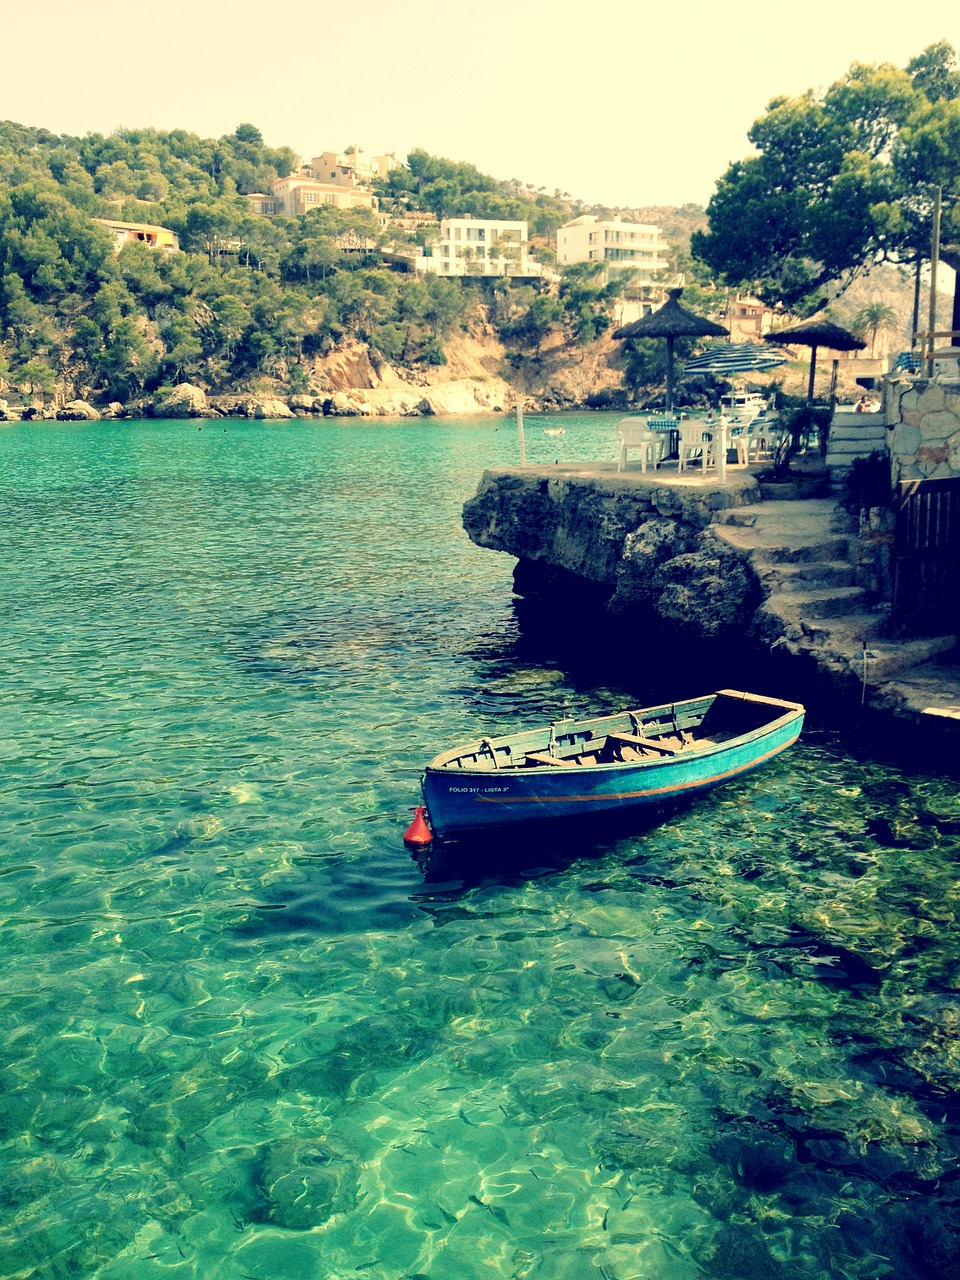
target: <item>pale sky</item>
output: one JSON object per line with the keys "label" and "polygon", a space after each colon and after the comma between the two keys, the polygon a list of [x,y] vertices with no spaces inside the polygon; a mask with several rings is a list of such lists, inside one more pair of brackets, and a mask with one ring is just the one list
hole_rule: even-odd
{"label": "pale sky", "polygon": [[772,98],[830,85],[855,61],[901,65],[941,38],[960,50],[960,4],[851,3],[847,0],[803,0],[795,5],[713,0],[559,0],[553,5],[520,0],[419,0],[338,0],[175,0],[139,7],[122,0],[42,0],[35,4],[9,4],[4,15],[0,117],[73,135],[147,125],[219,137],[243,122],[255,123],[271,146],[289,145],[305,157],[354,144],[372,153],[395,152],[401,158],[414,148],[470,163],[500,179],[516,178],[593,203],[616,206],[705,204],[729,163],[749,153],[746,131]]}

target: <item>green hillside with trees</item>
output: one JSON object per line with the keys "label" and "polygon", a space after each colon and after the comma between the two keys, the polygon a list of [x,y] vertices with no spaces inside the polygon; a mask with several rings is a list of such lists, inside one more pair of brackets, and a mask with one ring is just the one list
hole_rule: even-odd
{"label": "green hillside with trees", "polygon": [[[307,389],[313,361],[352,339],[367,345],[372,359],[414,369],[444,364],[450,338],[467,330],[492,332],[506,348],[505,368],[537,369],[545,346],[595,344],[611,328],[614,303],[630,277],[605,278],[600,263],[563,268],[558,286],[413,274],[404,264],[431,233],[383,226],[369,211],[320,207],[305,217],[271,218],[254,213],[246,197],[293,173],[300,160],[289,147],[270,148],[254,125],[242,124],[229,136],[209,140],[184,131],[128,130],[75,138],[6,121],[0,124],[0,380],[31,396],[70,395],[127,402],[183,380],[223,393],[264,381],[289,394]],[[825,92],[775,100],[747,134],[757,152],[722,174],[709,207],[604,209],[515,180],[490,178],[470,164],[414,151],[379,183],[380,210],[526,220],[537,257],[549,264],[558,226],[587,211],[659,223],[673,247],[671,268],[685,273],[688,306],[719,310],[718,291],[744,287],[803,315],[886,263],[898,282],[895,305],[876,288],[858,303],[864,330],[873,337],[904,311],[903,284],[929,255],[935,189],[942,191],[944,257],[960,267],[960,76],[953,47],[941,41],[901,68],[857,64]],[[166,254],[132,242],[118,252],[99,218],[160,225],[176,231],[183,252]],[[620,351],[625,385],[634,390],[659,377],[661,345],[648,342]],[[344,251],[345,232],[351,232],[361,251]]]}
{"label": "green hillside with trees", "polygon": [[[375,358],[403,363],[443,363],[443,340],[470,323],[478,305],[477,291],[434,274],[419,278],[388,267],[384,255],[415,238],[395,228],[386,233],[368,211],[321,208],[305,217],[271,219],[252,213],[245,194],[264,190],[293,171],[299,159],[289,148],[269,149],[255,126],[243,124],[231,135],[214,141],[180,131],[134,130],[77,139],[8,122],[0,125],[0,375],[31,393],[50,394],[59,383],[86,394],[124,401],[162,385],[194,378],[213,390],[226,390],[266,375],[293,392],[303,388],[308,360],[351,337],[367,344]],[[382,183],[381,205],[389,213],[418,207],[442,216],[462,214],[528,220],[537,235],[548,237],[572,214],[571,204],[488,177],[472,166],[415,152]],[[611,288],[577,270],[551,300],[529,287],[495,286],[488,315],[516,350],[537,349],[547,329],[566,324],[572,336],[587,339],[602,329]],[[160,254],[141,244],[127,244],[117,256],[111,237],[95,217],[161,225],[176,231],[183,253]],[[363,240],[364,252],[343,252],[338,239],[350,230]]]}

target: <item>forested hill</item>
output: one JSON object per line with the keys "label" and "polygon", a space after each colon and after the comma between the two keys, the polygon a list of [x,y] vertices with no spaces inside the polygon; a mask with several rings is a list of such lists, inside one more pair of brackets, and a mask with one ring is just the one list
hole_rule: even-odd
{"label": "forested hill", "polygon": [[690,202],[679,207],[667,206],[646,206],[630,210],[628,216],[634,220],[659,226],[664,239],[669,243],[689,252],[693,233],[707,231],[708,225],[706,210],[701,206]]}
{"label": "forested hill", "polygon": [[[476,320],[477,292],[454,280],[399,272],[396,251],[412,247],[412,234],[379,224],[368,211],[322,208],[306,217],[269,219],[252,213],[245,194],[267,190],[300,162],[290,147],[270,148],[251,124],[215,141],[182,131],[134,130],[75,138],[8,122],[0,126],[0,378],[24,393],[128,400],[185,379],[222,392],[266,377],[289,392],[305,390],[311,358],[353,338],[368,344],[374,357],[402,364],[442,363],[445,338]],[[527,220],[545,259],[557,227],[586,208],[568,197],[536,191],[517,180],[498,181],[471,166],[414,152],[391,172],[379,192],[382,211],[397,215],[416,207],[443,216],[465,214]],[[608,325],[612,291],[590,280],[588,271],[563,284],[560,299],[541,297],[530,287],[494,289],[483,316],[516,353],[538,352],[546,332],[564,325],[569,336],[589,341]],[[163,254],[133,242],[116,255],[111,237],[96,217],[165,226],[177,232],[183,253]],[[355,230],[366,250],[343,252],[340,236]]]}

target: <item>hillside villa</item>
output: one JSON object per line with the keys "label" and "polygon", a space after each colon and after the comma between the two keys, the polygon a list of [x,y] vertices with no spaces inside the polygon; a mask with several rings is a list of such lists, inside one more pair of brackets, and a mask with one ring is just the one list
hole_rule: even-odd
{"label": "hillside villa", "polygon": [[96,218],[92,220],[107,230],[114,240],[115,252],[119,253],[126,244],[139,242],[151,247],[170,253],[179,251],[179,242],[177,234],[171,229],[156,225],[127,222],[109,219]]}
{"label": "hillside villa", "polygon": [[371,192],[344,184],[322,182],[308,176],[301,170],[300,174],[280,179],[273,184],[271,197],[258,192],[247,197],[253,211],[278,216],[294,217],[306,214],[319,207],[326,205],[341,209],[365,208],[372,211],[377,208],[377,197]]}
{"label": "hillside villa", "polygon": [[439,240],[414,262],[418,270],[457,277],[474,276],[541,277],[544,273],[541,265],[528,256],[528,222],[484,219],[467,216],[441,219]]}
{"label": "hillside villa", "polygon": [[359,149],[355,148],[342,153],[327,151],[312,159],[309,166],[310,176],[321,183],[354,188],[369,187],[374,180],[386,178],[390,168],[396,166],[395,158],[388,155],[371,156]]}
{"label": "hillside villa", "polygon": [[611,270],[632,269],[637,273],[636,280],[639,285],[652,284],[658,274],[667,268],[666,247],[662,244],[660,228],[655,225],[625,222],[619,216],[609,220],[602,220],[594,215],[582,215],[557,230],[557,261],[560,266],[581,262],[601,262]]}

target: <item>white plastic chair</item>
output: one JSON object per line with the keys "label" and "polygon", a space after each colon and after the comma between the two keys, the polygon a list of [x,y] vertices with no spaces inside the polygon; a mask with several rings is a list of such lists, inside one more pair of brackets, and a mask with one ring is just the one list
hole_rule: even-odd
{"label": "white plastic chair", "polygon": [[752,433],[750,423],[742,426],[736,426],[731,429],[728,436],[728,447],[736,451],[736,465],[747,466],[751,460],[751,450],[756,461],[760,438]]}
{"label": "white plastic chair", "polygon": [[620,452],[617,469],[619,473],[624,470],[626,465],[628,450],[640,450],[641,473],[645,473],[648,465],[655,470],[661,461],[664,441],[662,436],[643,427],[621,426],[619,430],[620,444]]}
{"label": "white plastic chair", "polygon": [[755,418],[750,425],[750,433],[748,439],[748,456],[751,462],[774,456],[782,433],[782,427],[779,421],[779,415],[774,411],[768,410]]}
{"label": "white plastic chair", "polygon": [[729,447],[737,450],[737,465],[747,465],[752,461],[756,461],[759,448],[759,437],[754,432],[751,424],[747,424],[739,428],[733,428],[729,434]]}
{"label": "white plastic chair", "polygon": [[702,423],[689,421],[680,423],[679,432],[680,437],[678,471],[682,472],[688,463],[699,460],[703,469],[715,464],[713,433],[704,429]]}

